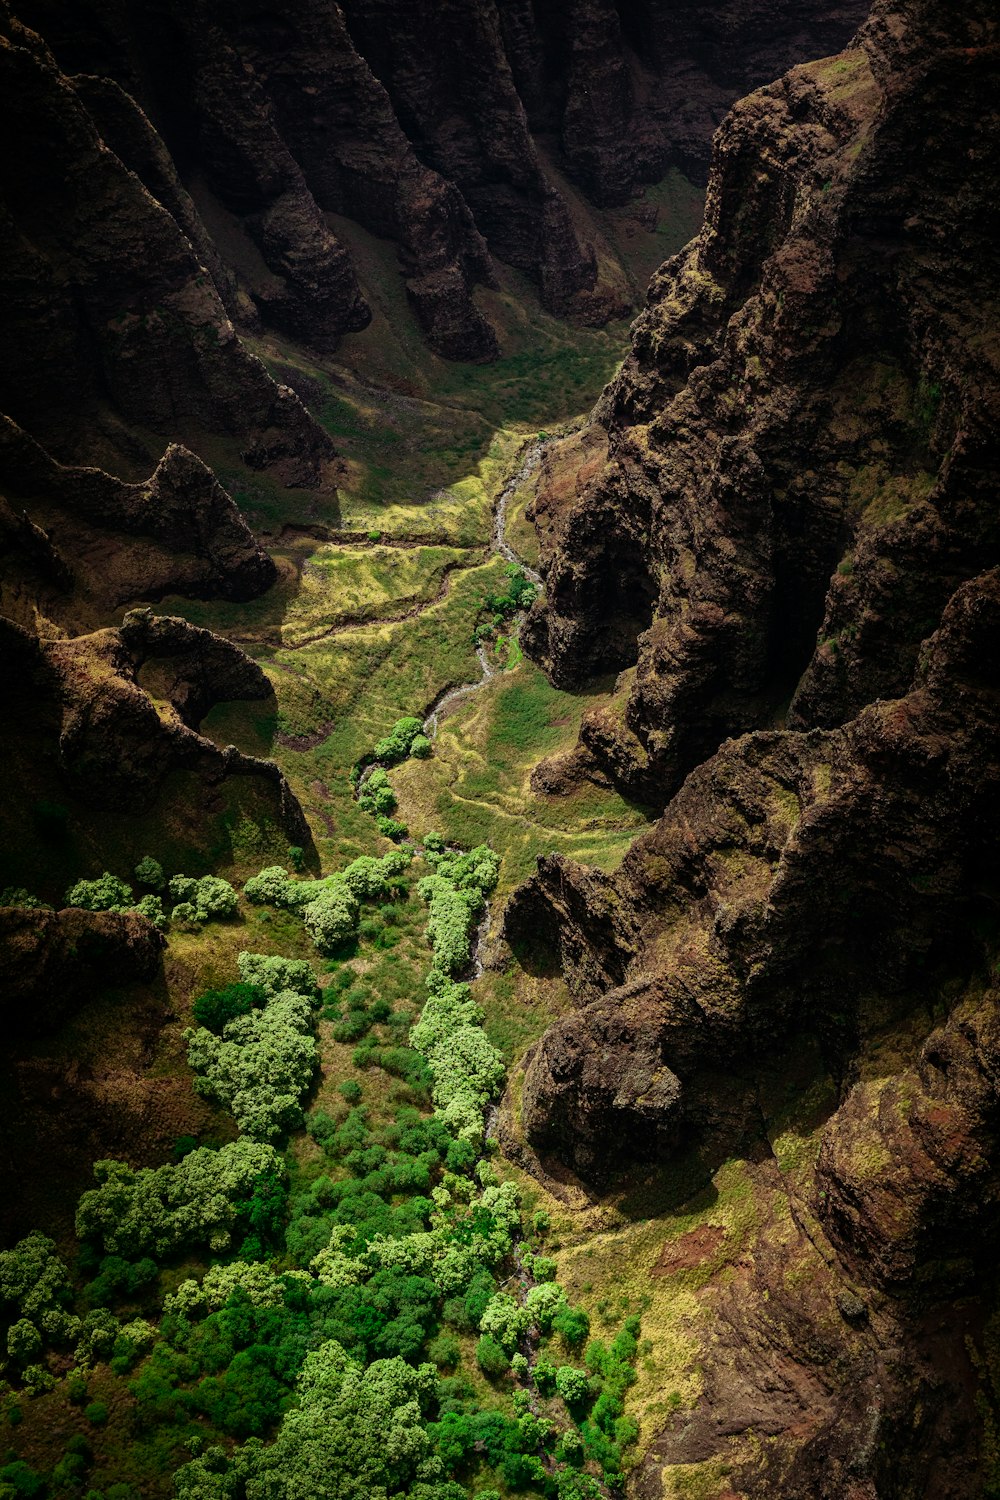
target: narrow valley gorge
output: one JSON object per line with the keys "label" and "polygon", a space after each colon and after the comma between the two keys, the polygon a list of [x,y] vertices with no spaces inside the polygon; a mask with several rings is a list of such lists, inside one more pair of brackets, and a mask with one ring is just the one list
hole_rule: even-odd
{"label": "narrow valley gorge", "polygon": [[615,1500],[985,1500],[1000,1492],[1000,918],[995,867],[1000,825],[1000,20],[993,0],[705,0],[292,0],[264,7],[223,0],[0,0],[0,679],[6,796],[0,812],[0,997],[10,1036],[0,1067],[0,1500]]}

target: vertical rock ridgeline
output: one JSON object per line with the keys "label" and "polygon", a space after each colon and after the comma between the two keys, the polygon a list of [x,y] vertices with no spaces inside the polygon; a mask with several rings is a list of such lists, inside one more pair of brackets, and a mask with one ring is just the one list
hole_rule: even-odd
{"label": "vertical rock ridgeline", "polygon": [[[134,429],[174,436],[196,430],[232,434],[252,467],[270,467],[289,482],[318,484],[333,447],[290,391],[276,385],[240,342],[214,282],[177,220],[105,144],[84,103],[38,36],[2,10],[0,14],[0,108],[6,140],[19,142],[0,162],[0,323],[6,352],[0,377],[0,408],[65,461],[115,458],[118,463],[145,466],[151,447]],[[192,215],[189,202],[142,127],[134,129],[150,177],[159,169],[165,197],[173,194],[179,216]],[[125,104],[123,134],[135,123]]]}
{"label": "vertical rock ridgeline", "polygon": [[848,53],[795,71],[739,104],[719,133],[703,232],[655,277],[622,374],[605,396],[592,442],[608,440],[608,461],[582,493],[567,504],[557,484],[535,506],[546,550],[546,596],[530,626],[531,647],[562,683],[610,669],[629,669],[619,713],[592,717],[583,731],[584,751],[610,776],[661,805],[683,776],[728,735],[771,723],[790,701],[788,723],[798,728],[840,724],[874,698],[905,692],[921,646],[959,582],[1000,559],[992,474],[998,418],[996,367],[989,312],[996,280],[996,64],[989,17],[969,14],[948,45],[932,29],[930,5],[911,8],[890,27],[883,9]]}
{"label": "vertical rock ridgeline", "polygon": [[[21,0],[17,14],[43,36],[110,145],[181,225],[234,318],[255,319],[321,350],[369,321],[350,256],[326,216],[343,216],[396,243],[412,309],[431,348],[448,358],[482,360],[497,354],[495,333],[473,299],[473,289],[494,282],[493,256],[529,273],[550,311],[594,322],[625,312],[620,290],[603,278],[585,218],[570,204],[551,159],[597,204],[619,203],[674,164],[701,176],[713,128],[737,93],[804,56],[840,46],[865,12],[864,0],[849,0],[831,9],[811,0],[783,0],[750,17],[724,2],[695,10],[654,0],[615,6],[608,0],[493,0],[415,5],[404,0],[295,0],[274,10],[248,8],[229,0],[164,0],[154,6],[109,0]],[[132,117],[108,79],[135,105]]]}
{"label": "vertical rock ridgeline", "polygon": [[[1000,831],[1000,526],[996,504],[999,418],[1000,15],[986,0],[954,10],[938,0],[883,0],[846,53],[796,70],[738,104],[717,135],[703,232],[655,278],[622,373],[602,398],[594,426],[551,455],[535,504],[547,591],[529,623],[529,646],[561,683],[619,670],[611,705],[587,717],[576,753],[536,771],[536,785],[554,791],[592,775],[666,810],[610,877],[553,855],[513,897],[505,924],[516,951],[543,940],[556,951],[578,1004],[527,1055],[515,1140],[605,1187],[636,1159],[713,1169],[734,1153],[748,1162],[758,1217],[753,1245],[714,1296],[697,1409],[666,1422],[636,1481],[636,1494],[659,1497],[663,1464],[723,1463],[732,1494],[782,1500],[958,1500],[991,1492],[990,1338],[975,1333],[995,1303],[1000,1194],[1000,1010],[997,993],[995,848]],[[808,1126],[819,1153],[793,1172],[778,1156],[779,1121],[819,1087],[830,1100]]]}

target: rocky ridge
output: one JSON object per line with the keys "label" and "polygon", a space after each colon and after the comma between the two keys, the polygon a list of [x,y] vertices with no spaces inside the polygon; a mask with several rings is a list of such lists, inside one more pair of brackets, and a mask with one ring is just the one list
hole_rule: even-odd
{"label": "rocky ridge", "polygon": [[[10,420],[0,417],[0,487],[7,499],[10,532],[0,593],[1,612],[29,628],[39,615],[64,627],[101,622],[121,605],[139,599],[154,600],[168,593],[246,600],[263,592],[276,578],[275,564],[255,539],[233,501],[201,459],[179,444],[171,444],[147,482],[131,484],[99,469],[60,465]],[[47,574],[48,588],[38,575]]]}
{"label": "rocky ridge", "polygon": [[250,467],[269,470],[283,482],[321,486],[333,446],[290,390],[278,386],[239,340],[214,282],[176,220],[105,144],[85,106],[38,36],[21,25],[6,8],[0,14],[1,96],[7,137],[23,142],[22,149],[5,153],[0,174],[2,217],[0,324],[8,353],[0,380],[0,408],[63,462],[104,462],[120,470],[149,463],[149,432],[191,438],[196,448],[207,432],[232,436]]}
{"label": "rocky ridge", "polygon": [[[555,952],[577,1004],[530,1050],[501,1127],[509,1149],[556,1189],[575,1178],[605,1194],[649,1168],[704,1182],[729,1157],[745,1160],[758,1214],[752,1244],[704,1294],[712,1324],[698,1355],[702,1392],[694,1408],[665,1421],[633,1481],[637,1496],[672,1494],[674,1465],[708,1464],[727,1497],[965,1500],[994,1484],[995,1275],[1000,1167],[994,848],[1000,828],[1000,580],[995,498],[1000,371],[995,311],[999,32],[992,7],[970,6],[957,18],[934,0],[886,1],[842,57],[800,68],[739,104],[719,131],[702,235],[656,277],[622,374],[604,395],[593,425],[550,456],[534,507],[547,594],[529,624],[529,644],[559,683],[619,670],[613,706],[586,718],[576,753],[535,771],[535,785],[554,794],[591,775],[665,809],[612,876],[551,856],[511,900],[504,931],[529,965],[540,944]],[[790,1112],[816,1152],[791,1167],[775,1143]]]}
{"label": "rocky ridge", "polygon": [[17,13],[43,36],[110,145],[175,219],[201,256],[234,320],[265,324],[322,351],[370,318],[350,255],[327,216],[344,216],[396,244],[410,303],[432,350],[449,358],[483,360],[497,355],[496,334],[472,297],[475,288],[494,284],[493,256],[531,274],[551,312],[599,322],[625,311],[622,286],[598,261],[594,227],[548,165],[549,153],[595,204],[619,204],[674,165],[702,176],[710,137],[725,108],[744,89],[800,59],[840,46],[866,11],[864,0],[846,0],[831,11],[812,0],[783,0],[750,17],[724,4],[696,17],[651,0],[617,7],[608,0],[581,0],[568,7],[532,0],[414,7],[396,0],[296,0],[278,13],[248,13],[230,0],[148,6],[88,0],[70,11],[50,0],[22,0]]}
{"label": "rocky ridge", "polygon": [[151,979],[158,968],[164,940],[152,923],[137,913],[88,912],[74,907],[58,911],[0,907],[0,945],[5,973],[4,1022],[9,1033],[21,1041],[53,1031],[104,987]]}
{"label": "rocky ridge", "polygon": [[[996,343],[988,313],[980,338],[966,338],[967,320],[990,307],[996,272],[994,216],[995,55],[985,14],[964,18],[965,33],[943,48],[916,7],[901,40],[878,16],[841,58],[801,68],[740,104],[719,133],[703,231],[655,277],[626,365],[597,412],[609,461],[578,498],[542,493],[534,508],[545,548],[546,597],[531,623],[528,643],[559,683],[572,683],[598,671],[627,669],[620,711],[586,723],[582,756],[623,785],[659,802],[728,735],[771,722],[788,705],[788,724],[797,728],[841,724],[872,698],[904,692],[923,642],[960,581],[1000,558],[992,493],[998,390]],[[962,141],[963,179],[955,191],[953,155]]]}
{"label": "rocky ridge", "polygon": [[241,649],[204,629],[142,609],[127,614],[122,625],[68,638],[42,638],[2,618],[4,714],[0,729],[6,763],[24,791],[17,808],[7,814],[13,825],[5,863],[10,883],[23,883],[22,861],[40,836],[32,827],[33,809],[56,808],[71,837],[99,858],[108,838],[142,839],[143,819],[154,814],[183,832],[190,846],[199,847],[218,819],[234,810],[275,827],[290,842],[308,846],[311,840],[300,806],[275,762],[247,755],[231,745],[221,749],[198,729],[213,704],[235,700],[268,700],[273,694],[265,674]]}

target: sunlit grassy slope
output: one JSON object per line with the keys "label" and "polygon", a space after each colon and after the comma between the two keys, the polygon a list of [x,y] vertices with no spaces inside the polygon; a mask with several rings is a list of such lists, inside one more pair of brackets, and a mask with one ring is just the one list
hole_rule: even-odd
{"label": "sunlit grassy slope", "polygon": [[[409,313],[394,248],[339,219],[335,227],[351,245],[374,316],[370,329],[345,338],[335,360],[321,365],[276,339],[258,349],[277,376],[295,385],[333,436],[345,465],[338,496],[305,495],[240,475],[238,497],[250,519],[267,533],[279,564],[280,582],[261,599],[237,606],[170,600],[169,606],[242,642],[264,664],[276,691],[277,715],[252,705],[223,705],[207,719],[206,733],[278,759],[303,803],[325,866],[377,842],[371,821],[353,807],[347,776],[353,763],[402,713],[422,714],[443,688],[479,678],[472,633],[483,594],[503,586],[504,564],[489,552],[493,505],[526,440],[583,418],[618,365],[626,343],[627,325],[580,329],[544,314],[527,279],[501,267],[499,289],[477,293],[500,334],[503,356],[489,367],[447,363],[428,352]],[[552,690],[536,668],[522,661],[444,722],[433,760],[396,773],[404,816],[460,840],[487,839],[505,855],[501,890],[508,891],[531,870],[536,855],[553,849],[612,868],[644,818],[614,794],[590,789],[565,800],[540,797],[529,788],[530,768],[542,755],[572,746],[586,700]],[[600,232],[636,285],[694,231],[700,204],[697,192],[675,175],[649,193],[661,209],[657,230],[644,229],[627,209],[604,217]],[[527,484],[510,505],[510,537],[530,563],[538,556],[524,510],[532,494]]]}

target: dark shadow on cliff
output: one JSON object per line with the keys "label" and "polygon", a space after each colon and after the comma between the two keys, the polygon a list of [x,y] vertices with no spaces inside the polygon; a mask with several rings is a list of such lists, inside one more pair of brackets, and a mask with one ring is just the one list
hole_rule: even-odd
{"label": "dark shadow on cliff", "polygon": [[138,915],[94,914],[74,909],[56,912],[1,908],[0,951],[5,979],[4,1023],[7,1040],[0,1072],[0,1243],[9,1244],[34,1229],[65,1239],[70,1234],[78,1196],[91,1184],[93,1161],[114,1156],[138,1165],[155,1165],[167,1158],[178,1136],[202,1136],[213,1124],[211,1111],[192,1089],[183,1058],[183,1044],[164,974],[162,937]]}

